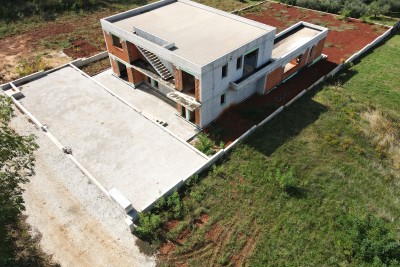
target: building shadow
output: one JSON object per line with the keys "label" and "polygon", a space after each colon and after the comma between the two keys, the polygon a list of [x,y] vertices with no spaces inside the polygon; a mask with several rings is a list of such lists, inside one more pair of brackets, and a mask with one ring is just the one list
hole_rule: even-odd
{"label": "building shadow", "polygon": [[317,120],[324,113],[329,109],[327,107],[313,100],[315,94],[322,89],[323,85],[321,85],[307,93],[288,108],[283,111],[273,119],[262,127],[258,129],[246,140],[245,144],[251,147],[267,156],[269,156],[279,147],[289,140],[300,134],[303,129]]}
{"label": "building shadow", "polygon": [[[322,60],[314,65],[303,69],[295,76],[289,80],[283,83],[266,95],[261,95],[255,94],[243,102],[228,109],[215,121],[204,130],[214,142],[218,144],[222,142],[226,145],[228,145],[238,138],[253,126],[258,124],[270,115],[276,110],[287,103],[301,92],[308,88],[325,75],[335,68],[337,64],[326,60]],[[323,108],[318,109],[319,104],[310,100],[316,88],[302,97],[309,99],[308,107],[304,107],[305,110],[310,109],[323,111]],[[307,123],[307,118],[303,118],[302,122]],[[309,113],[311,122],[313,119],[313,115]],[[270,122],[266,124],[271,125]]]}

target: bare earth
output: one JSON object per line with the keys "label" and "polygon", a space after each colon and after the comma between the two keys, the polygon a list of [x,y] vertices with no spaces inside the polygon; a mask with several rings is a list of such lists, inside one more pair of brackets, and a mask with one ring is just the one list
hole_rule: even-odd
{"label": "bare earth", "polygon": [[32,227],[34,234],[42,234],[41,245],[44,251],[53,256],[54,260],[64,266],[155,266],[154,257],[143,255],[136,244],[137,238],[132,235],[123,223],[123,217],[114,204],[99,191],[51,141],[22,115],[17,111],[17,116],[11,121],[11,127],[21,134],[33,134],[37,136],[36,141],[40,147],[36,153],[36,175],[30,178],[30,182],[24,186],[26,190],[24,194],[26,209],[25,213],[28,217],[27,221]]}

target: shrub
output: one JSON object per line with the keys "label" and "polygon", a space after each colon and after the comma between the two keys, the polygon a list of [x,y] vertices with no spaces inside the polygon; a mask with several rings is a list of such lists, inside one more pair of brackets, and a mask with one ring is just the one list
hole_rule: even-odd
{"label": "shrub", "polygon": [[144,212],[146,213],[140,213],[139,216],[139,224],[137,228],[136,227],[136,232],[139,237],[148,240],[155,240],[157,237],[159,230],[160,226],[164,223],[164,221],[161,216],[161,215],[148,212]]}
{"label": "shrub", "polygon": [[275,178],[280,188],[286,191],[290,190],[292,188],[296,187],[296,180],[294,174],[293,168],[284,168],[286,169],[277,168],[275,174]]}
{"label": "shrub", "polygon": [[361,217],[342,215],[337,219],[337,224],[341,230],[341,234],[337,241],[339,247],[343,252],[348,261],[356,264],[354,265],[363,265],[367,264],[377,266],[399,266],[400,262],[400,244],[397,240],[397,235],[391,224],[380,218],[368,214],[367,216]]}
{"label": "shrub", "polygon": [[182,217],[183,215],[183,204],[180,197],[179,193],[176,190],[174,193],[167,198],[167,208],[170,208],[173,213],[173,217],[174,219],[178,219]]}
{"label": "shrub", "polygon": [[215,145],[213,141],[208,137],[208,134],[203,133],[199,133],[197,136],[197,140],[195,143],[195,147],[200,151],[207,155],[211,155],[213,152],[213,148]]}

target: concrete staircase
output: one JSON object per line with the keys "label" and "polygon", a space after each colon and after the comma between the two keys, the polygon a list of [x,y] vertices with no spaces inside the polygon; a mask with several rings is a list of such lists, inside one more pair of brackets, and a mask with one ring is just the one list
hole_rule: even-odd
{"label": "concrete staircase", "polygon": [[143,48],[139,47],[138,48],[139,50],[153,67],[161,77],[165,80],[167,80],[173,77],[173,76],[170,72],[158,58],[156,55],[149,51]]}

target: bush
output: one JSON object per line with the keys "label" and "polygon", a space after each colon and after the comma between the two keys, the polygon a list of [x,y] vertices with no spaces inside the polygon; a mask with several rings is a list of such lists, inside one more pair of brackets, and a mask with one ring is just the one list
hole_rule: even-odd
{"label": "bush", "polygon": [[200,151],[207,155],[210,155],[214,153],[213,148],[215,145],[215,144],[208,136],[208,134],[203,133],[199,133],[197,136],[197,140],[195,143],[195,147]]}
{"label": "bush", "polygon": [[146,213],[140,213],[139,216],[139,224],[137,228],[136,227],[136,232],[139,237],[150,241],[157,239],[159,231],[159,229],[164,222],[166,222],[162,219],[161,215],[148,212],[144,212]]}
{"label": "bush", "polygon": [[355,265],[382,266],[399,266],[400,262],[400,244],[397,239],[397,235],[391,224],[378,217],[375,217],[370,214],[364,217],[361,217],[342,215],[337,219],[337,223],[341,232],[341,234],[337,241],[337,243],[349,262],[355,263]]}

